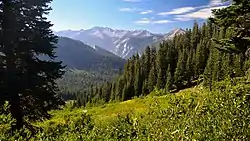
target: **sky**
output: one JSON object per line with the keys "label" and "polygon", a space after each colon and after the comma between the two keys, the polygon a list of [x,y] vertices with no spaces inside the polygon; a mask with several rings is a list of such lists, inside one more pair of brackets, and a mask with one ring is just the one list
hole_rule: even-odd
{"label": "sky", "polygon": [[50,20],[54,25],[52,29],[56,31],[63,30],[67,30],[69,29],[74,30],[87,29],[98,26],[103,27],[109,27],[115,29],[140,30],[147,30],[154,33],[166,33],[170,31],[175,28],[191,28],[195,20],[200,24],[204,22],[208,17],[212,16],[211,10],[214,9],[223,8],[230,3],[222,3],[221,0],[54,0],[51,5],[52,9],[53,9],[48,16],[48,20]]}

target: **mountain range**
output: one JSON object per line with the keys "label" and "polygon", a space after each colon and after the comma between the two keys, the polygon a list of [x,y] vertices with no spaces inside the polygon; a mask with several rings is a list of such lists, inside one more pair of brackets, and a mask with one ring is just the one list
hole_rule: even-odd
{"label": "mountain range", "polygon": [[183,29],[178,28],[173,30],[166,34],[154,34],[146,30],[118,30],[106,27],[95,27],[90,29],[84,30],[67,30],[55,32],[56,35],[70,38],[81,41],[86,44],[99,46],[99,49],[103,49],[113,53],[116,55],[126,59],[131,57],[132,56],[137,53],[142,54],[146,47],[158,42],[161,42],[162,40],[169,39],[173,38],[175,35],[182,34],[185,32]]}

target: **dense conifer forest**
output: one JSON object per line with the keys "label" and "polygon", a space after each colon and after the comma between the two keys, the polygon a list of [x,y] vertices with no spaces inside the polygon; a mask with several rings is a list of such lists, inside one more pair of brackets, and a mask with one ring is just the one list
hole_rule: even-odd
{"label": "dense conifer forest", "polygon": [[161,43],[157,49],[153,47],[147,47],[144,54],[140,57],[136,55],[129,59],[125,66],[124,73],[114,81],[108,82],[104,85],[92,87],[88,90],[77,96],[77,104],[80,106],[85,106],[89,103],[99,103],[97,102],[105,103],[113,101],[123,101],[131,99],[134,97],[146,96],[155,89],[163,89],[167,92],[174,92],[193,86],[198,85],[201,83],[212,90],[213,83],[226,79],[226,78],[241,77],[245,76],[245,72],[248,70],[250,63],[244,51],[238,51],[238,49],[223,49],[219,43],[233,37],[236,31],[230,28],[221,27],[215,24],[212,19],[200,26],[195,22],[192,29],[186,29],[185,34],[179,35],[172,40],[168,40]]}

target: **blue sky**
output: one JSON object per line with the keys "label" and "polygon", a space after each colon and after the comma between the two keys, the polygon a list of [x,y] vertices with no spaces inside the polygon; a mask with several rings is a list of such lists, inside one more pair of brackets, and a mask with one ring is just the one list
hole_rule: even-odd
{"label": "blue sky", "polygon": [[211,9],[221,8],[227,4],[221,2],[221,0],[54,0],[51,5],[53,9],[47,18],[54,24],[53,29],[54,31],[71,29],[73,30],[86,29],[91,28],[97,26],[106,27],[110,27],[116,29],[128,29],[132,30],[139,29],[145,29],[155,33],[164,33],[169,31],[175,28],[187,28],[192,27],[194,20],[198,21],[200,23],[205,22],[203,21],[211,15]]}

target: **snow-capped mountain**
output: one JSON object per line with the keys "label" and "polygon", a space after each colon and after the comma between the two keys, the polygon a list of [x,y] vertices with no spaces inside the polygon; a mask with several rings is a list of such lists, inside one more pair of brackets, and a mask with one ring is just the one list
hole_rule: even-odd
{"label": "snow-capped mountain", "polygon": [[175,34],[176,35],[184,34],[185,32],[186,31],[180,28],[177,28],[164,35],[165,40],[166,39],[170,39],[174,38]]}
{"label": "snow-capped mountain", "polygon": [[167,34],[163,35],[154,34],[146,30],[116,30],[111,28],[105,27],[95,27],[90,29],[84,30],[80,30],[76,31],[72,30],[67,30],[63,31],[55,32],[58,36],[63,36],[82,41],[83,42],[92,45],[96,45],[117,55],[123,58],[128,58],[132,56],[133,54],[137,53],[141,54],[143,52],[147,45],[150,45],[156,42],[166,39],[172,38],[177,34],[181,34],[186,31],[180,29],[176,29],[172,31]]}

